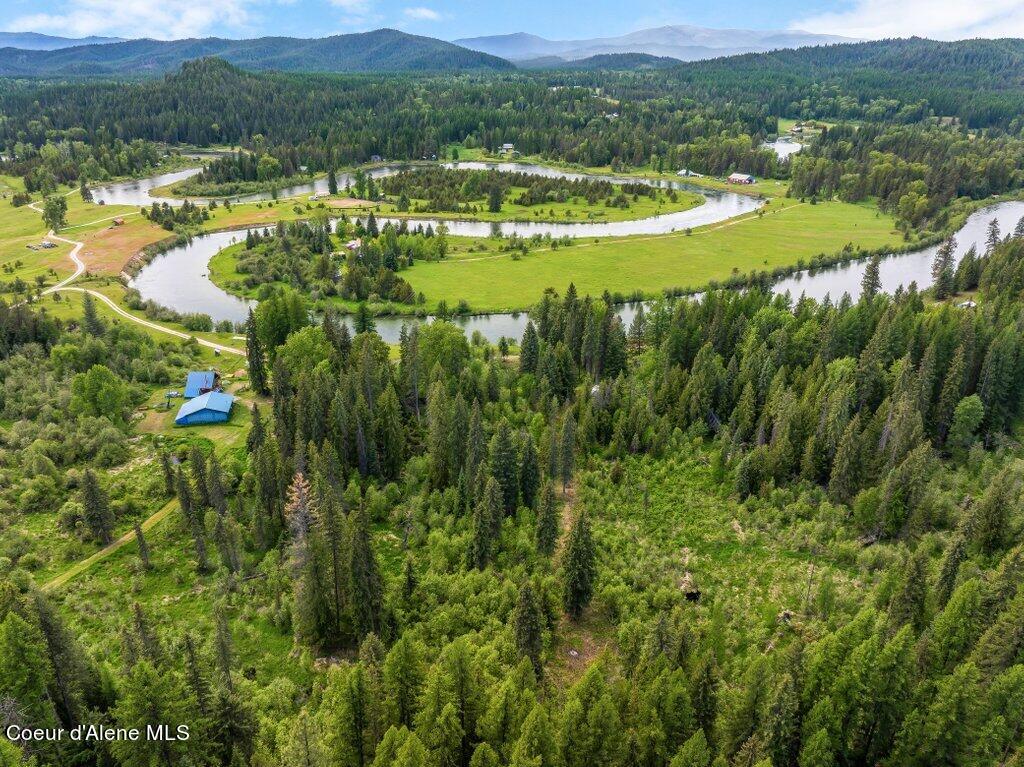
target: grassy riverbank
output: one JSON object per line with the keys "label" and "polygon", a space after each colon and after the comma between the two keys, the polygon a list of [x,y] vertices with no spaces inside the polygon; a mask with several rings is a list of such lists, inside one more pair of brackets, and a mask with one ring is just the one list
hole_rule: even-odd
{"label": "grassy riverbank", "polygon": [[431,308],[442,300],[452,307],[465,298],[475,313],[526,308],[548,287],[561,292],[573,281],[580,293],[601,294],[604,290],[629,296],[639,291],[649,297],[668,289],[684,288],[699,289],[711,281],[791,265],[816,256],[838,252],[849,243],[864,250],[905,244],[891,217],[870,206],[831,202],[814,205],[787,199],[770,200],[763,215],[754,214],[682,233],[580,241],[569,247],[537,249],[516,260],[508,254],[493,254],[480,257],[454,258],[438,263],[417,263],[404,274],[416,291],[423,291]]}

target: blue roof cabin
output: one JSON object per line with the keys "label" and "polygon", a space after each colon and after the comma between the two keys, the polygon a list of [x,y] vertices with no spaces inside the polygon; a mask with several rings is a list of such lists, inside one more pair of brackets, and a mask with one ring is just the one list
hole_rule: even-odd
{"label": "blue roof cabin", "polygon": [[232,395],[222,392],[212,391],[200,395],[183,404],[175,417],[175,424],[181,426],[225,422],[229,419],[234,398]]}
{"label": "blue roof cabin", "polygon": [[188,373],[185,386],[184,395],[185,398],[193,398],[214,390],[218,387],[218,383],[219,375],[214,371],[194,371]]}

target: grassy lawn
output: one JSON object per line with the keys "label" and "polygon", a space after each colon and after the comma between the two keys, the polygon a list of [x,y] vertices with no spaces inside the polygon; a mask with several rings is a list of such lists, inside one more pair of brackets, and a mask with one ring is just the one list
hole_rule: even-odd
{"label": "grassy lawn", "polygon": [[694,230],[689,237],[684,233],[582,241],[568,247],[533,251],[516,261],[506,253],[417,264],[403,274],[416,291],[423,291],[431,308],[441,299],[452,305],[465,298],[475,312],[523,309],[534,303],[548,286],[561,292],[573,281],[580,293],[598,295],[605,289],[627,295],[639,291],[652,296],[667,288],[701,288],[712,280],[722,280],[734,275],[791,265],[822,253],[835,253],[849,243],[867,249],[901,244],[902,236],[895,231],[893,219],[872,207],[833,202],[810,205],[787,199],[771,200],[764,216],[752,215]]}

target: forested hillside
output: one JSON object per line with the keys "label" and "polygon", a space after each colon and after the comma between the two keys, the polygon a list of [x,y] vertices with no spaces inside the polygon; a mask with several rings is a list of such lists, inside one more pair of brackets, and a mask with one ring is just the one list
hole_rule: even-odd
{"label": "forested hillside", "polygon": [[56,50],[23,50],[12,48],[0,49],[0,75],[37,77],[125,75],[134,77],[163,73],[177,68],[185,61],[210,56],[217,56],[246,69],[259,70],[341,72],[497,70],[514,68],[509,62],[494,56],[470,50],[436,39],[412,35],[391,29],[381,29],[370,32],[311,39],[278,37],[238,40],[212,38],[163,41],[150,39],[78,46]]}
{"label": "forested hillside", "polygon": [[[1021,127],[1024,41],[1016,39],[945,42],[911,38],[768,52],[686,64],[673,71],[675,84],[704,90],[710,85],[719,96],[726,92],[737,98],[749,98],[759,93],[774,113],[785,114],[795,107],[812,109],[813,116],[852,119],[888,116],[918,104],[938,115],[957,117],[974,128],[994,124]],[[903,119],[916,119],[911,111]]]}

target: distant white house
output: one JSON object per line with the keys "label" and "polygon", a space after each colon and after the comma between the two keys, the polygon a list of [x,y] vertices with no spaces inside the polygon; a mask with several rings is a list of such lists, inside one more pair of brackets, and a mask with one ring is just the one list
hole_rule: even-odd
{"label": "distant white house", "polygon": [[727,182],[733,184],[752,184],[756,183],[756,179],[753,175],[740,173],[733,173],[727,178]]}
{"label": "distant white house", "polygon": [[373,163],[379,163],[383,161],[383,159],[381,155],[377,154],[373,154],[370,158],[370,162]]}
{"label": "distant white house", "polygon": [[499,154],[510,154],[515,153],[515,147],[513,143],[503,143],[499,150]]}
{"label": "distant white house", "polygon": [[683,177],[702,178],[703,174],[698,173],[686,168],[684,168],[677,171],[677,175]]}

